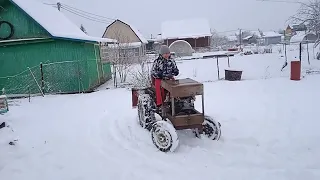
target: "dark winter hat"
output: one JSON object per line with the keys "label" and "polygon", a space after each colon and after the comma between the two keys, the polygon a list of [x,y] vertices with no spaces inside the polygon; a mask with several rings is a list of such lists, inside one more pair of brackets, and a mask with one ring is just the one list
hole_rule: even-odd
{"label": "dark winter hat", "polygon": [[170,50],[168,46],[164,45],[163,45],[160,47],[159,54],[161,54],[161,55],[170,53]]}

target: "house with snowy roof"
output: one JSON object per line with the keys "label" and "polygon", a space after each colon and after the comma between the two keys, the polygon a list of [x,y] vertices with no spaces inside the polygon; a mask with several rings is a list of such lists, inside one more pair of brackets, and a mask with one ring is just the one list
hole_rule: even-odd
{"label": "house with snowy roof", "polygon": [[63,14],[54,7],[46,5],[41,2],[34,0],[1,0],[0,3],[0,28],[0,89],[5,88],[6,92],[10,94],[61,93],[74,93],[91,91],[97,86],[103,83],[111,77],[111,71],[110,64],[106,63],[101,63],[100,48],[100,43],[113,43],[117,41],[111,39],[89,36],[83,32]]}
{"label": "house with snowy roof", "polygon": [[307,31],[307,28],[305,24],[301,23],[302,24],[289,24],[286,28],[284,32],[285,36],[284,39],[286,42],[290,42],[291,37],[296,35],[299,34],[298,36],[299,36]]}
{"label": "house with snowy roof", "polygon": [[262,31],[262,36],[264,43],[264,45],[278,44],[282,41],[281,40],[282,35],[274,31],[264,31],[263,33]]}
{"label": "house with snowy roof", "polygon": [[117,40],[117,43],[103,48],[102,51],[103,57],[107,59],[110,57],[110,48],[116,47],[120,47],[124,53],[122,54],[132,54],[130,55],[132,58],[136,57],[140,57],[145,55],[146,53],[146,46],[148,43],[147,39],[142,35],[140,31],[130,24],[118,19],[117,19],[107,26],[104,33],[102,37],[104,38],[108,38]]}
{"label": "house with snowy roof", "polygon": [[[247,31],[247,35],[245,36],[241,36],[243,37],[242,42],[242,43],[246,45],[247,44],[261,44],[263,34],[262,31],[261,31],[258,29],[259,30]],[[245,33],[244,31],[243,33]]]}
{"label": "house with snowy roof", "polygon": [[[212,35],[210,25],[208,20],[203,18],[192,18],[190,19],[176,20],[166,21],[161,24],[161,35],[163,42],[163,44],[173,47],[174,46],[178,43],[182,46],[187,47],[189,46],[194,49],[206,48],[210,48],[211,41]],[[174,49],[179,49],[179,47],[178,47]]]}

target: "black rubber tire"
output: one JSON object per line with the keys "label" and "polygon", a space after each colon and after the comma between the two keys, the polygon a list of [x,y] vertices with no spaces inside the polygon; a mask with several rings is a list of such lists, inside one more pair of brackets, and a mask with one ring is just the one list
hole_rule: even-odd
{"label": "black rubber tire", "polygon": [[217,122],[212,118],[208,116],[205,116],[203,124],[203,131],[204,135],[206,135],[209,139],[214,140],[219,140],[221,136],[221,124],[218,122]]}
{"label": "black rubber tire", "polygon": [[[221,125],[220,123],[216,121],[212,118],[208,116],[205,116],[204,118],[204,122],[202,123],[203,127],[203,134],[208,138],[212,140],[214,140],[218,141],[220,139],[221,135]],[[193,129],[193,133],[194,133],[196,137],[200,138],[200,135],[197,129]]]}
{"label": "black rubber tire", "polygon": [[158,121],[153,124],[151,131],[151,136],[153,143],[160,151],[165,152],[174,152],[178,146],[179,145],[179,141],[177,133],[175,129],[171,123],[166,121],[161,120],[163,121]]}
{"label": "black rubber tire", "polygon": [[149,94],[140,94],[138,100],[138,105],[137,103],[138,109],[138,121],[141,127],[150,131],[154,122],[156,121],[155,115],[153,107],[153,101]]}
{"label": "black rubber tire", "polygon": [[14,32],[14,27],[10,22],[6,21],[0,21],[0,29],[2,24],[6,24],[9,25],[10,29],[10,34],[6,37],[0,37],[0,40],[7,40],[13,37],[15,30]]}

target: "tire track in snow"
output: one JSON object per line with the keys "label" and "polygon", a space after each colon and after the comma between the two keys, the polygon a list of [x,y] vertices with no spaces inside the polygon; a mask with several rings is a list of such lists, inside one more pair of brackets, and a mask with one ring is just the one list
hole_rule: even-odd
{"label": "tire track in snow", "polygon": [[105,119],[109,113],[108,112],[104,112],[103,115],[101,115],[99,119],[98,119],[92,123],[92,121],[89,123],[88,128],[89,126],[88,131],[89,139],[91,139],[90,143],[95,147],[97,152],[101,154],[105,159],[112,161],[112,163],[116,163],[120,166],[124,164],[120,162],[119,161],[118,157],[114,156],[113,154],[117,153],[116,148],[111,146],[106,146],[103,138],[102,137],[101,127],[100,127],[102,118],[103,119]]}
{"label": "tire track in snow", "polygon": [[[181,171],[176,169],[176,167],[183,166],[185,171],[192,173],[195,166],[200,167],[204,167],[207,165],[212,168],[217,169],[230,166],[239,167],[241,164],[246,166],[246,169],[253,166],[252,162],[243,162],[239,164],[230,161],[218,163],[214,165],[210,165],[209,161],[216,158],[208,158],[209,157],[215,156],[219,159],[223,158],[221,154],[217,156],[217,152],[200,146],[206,143],[211,143],[210,141],[202,142],[196,142],[204,140],[195,140],[190,147],[185,143],[181,148],[181,153],[166,154],[159,151],[154,147],[151,138],[150,133],[139,126],[136,119],[128,116],[128,115],[121,116],[116,119],[109,118],[109,113],[104,113],[94,124],[94,132],[92,133],[100,153],[104,155],[108,159],[116,164],[116,166],[122,167],[124,170],[121,176],[122,180],[132,176],[140,178],[144,171],[155,174],[159,174],[163,173],[168,174],[176,174]],[[196,153],[196,157],[190,157],[185,154]],[[192,138],[189,134],[181,138]],[[195,160],[202,161],[202,163],[194,162]],[[202,144],[199,146],[196,144]],[[132,172],[136,170],[138,172]]]}
{"label": "tire track in snow", "polygon": [[[110,123],[107,129],[107,132],[109,132],[109,135],[112,136],[116,143],[120,144],[120,146],[128,152],[133,154],[140,159],[145,159],[144,163],[146,163],[150,165],[150,166],[166,168],[169,170],[174,166],[173,164],[169,164],[154,157],[158,157],[166,154],[163,154],[155,149],[152,152],[151,149],[156,147],[150,147],[153,146],[149,132],[144,130],[140,127],[139,127],[137,123],[135,123],[134,119],[125,117],[120,119],[126,119],[130,120],[128,121],[115,120],[111,121],[112,125]],[[133,129],[133,127],[137,127],[135,129],[136,134],[150,138],[149,142],[149,146],[148,147],[146,142],[141,143],[140,149],[135,140],[137,140],[136,135],[132,134],[126,134],[123,132],[130,132],[129,128]],[[121,122],[121,125],[118,123]],[[124,129],[122,128],[125,127]]]}
{"label": "tire track in snow", "polygon": [[[125,169],[121,174],[121,179],[128,179],[128,177],[137,176],[141,180],[141,171],[135,172],[132,169],[133,166],[135,168],[140,167],[145,171],[152,172],[152,173],[161,175],[161,174],[166,172],[170,172],[174,173],[173,168],[174,164],[168,163],[152,157],[159,157],[158,152],[154,149],[152,141],[150,136],[148,136],[149,132],[144,130],[134,121],[130,118],[125,117],[117,119],[108,119],[108,113],[104,113],[96,122],[91,124],[89,130],[90,138],[95,140],[91,143],[98,149],[96,150],[108,160],[112,161],[112,163],[116,163],[121,169]],[[150,154],[149,151],[153,149],[155,154]],[[150,137],[149,143],[145,141]],[[146,138],[138,138],[139,135]],[[140,144],[136,143],[139,139]],[[128,119],[127,122],[123,120]],[[139,134],[138,136],[135,133]]]}

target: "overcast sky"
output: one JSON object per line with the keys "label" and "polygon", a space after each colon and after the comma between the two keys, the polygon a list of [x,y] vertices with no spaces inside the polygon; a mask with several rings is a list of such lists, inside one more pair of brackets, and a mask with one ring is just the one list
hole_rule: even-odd
{"label": "overcast sky", "polygon": [[[211,28],[221,32],[233,30],[240,28],[252,30],[260,29],[265,30],[276,30],[285,28],[287,24],[286,20],[298,10],[299,4],[286,3],[264,2],[253,0],[60,0],[60,2],[73,7],[95,14],[111,18],[116,18],[123,20],[136,27],[146,38],[150,38],[151,34],[155,35],[160,33],[161,22],[168,20],[180,19],[197,17],[209,19]],[[68,17],[78,25],[82,23],[90,34],[96,36],[102,36],[107,24],[91,21],[62,10]],[[51,2],[55,3],[59,0],[40,0],[44,2]],[[290,1],[297,1],[295,0],[287,0]]]}

